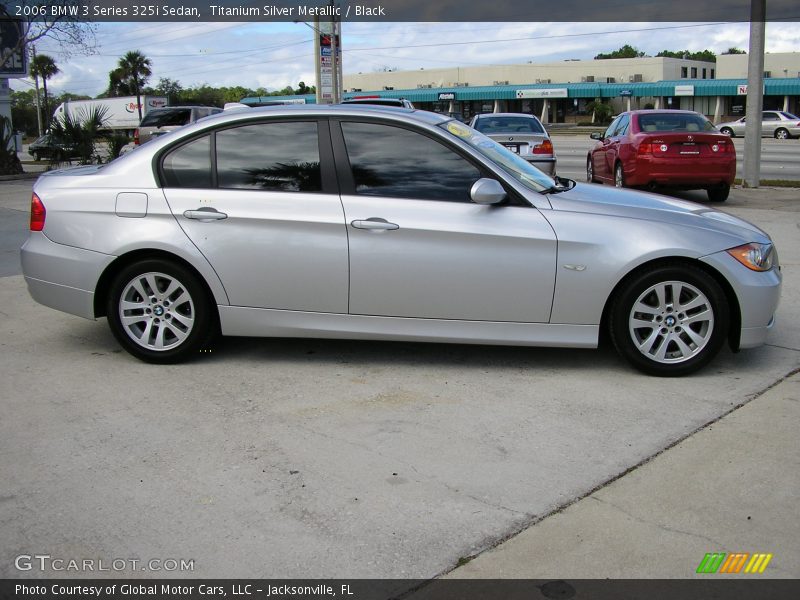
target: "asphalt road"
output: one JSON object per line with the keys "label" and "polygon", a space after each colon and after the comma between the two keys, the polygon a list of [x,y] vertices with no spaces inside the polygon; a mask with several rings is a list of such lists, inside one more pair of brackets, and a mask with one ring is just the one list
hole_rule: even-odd
{"label": "asphalt road", "polygon": [[[800,365],[800,200],[794,190],[735,190],[726,208],[759,224],[775,237],[785,273],[783,299],[768,346],[735,354],[726,350],[698,376],[673,380],[653,379],[633,371],[607,347],[598,351],[345,341],[226,339],[195,364],[148,366],[122,352],[103,321],[87,321],[48,309],[31,301],[21,275],[0,278],[0,458],[0,577],[20,576],[13,566],[15,556],[35,553],[70,559],[193,559],[192,573],[140,571],[127,567],[113,576],[428,578],[452,568],[461,557],[474,555],[615,477],[769,387]],[[0,184],[2,218],[20,219],[29,202],[31,182]],[[26,571],[25,577],[55,574]]]}
{"label": "asphalt road", "polygon": [[[770,179],[800,180],[800,139],[784,140],[779,140],[763,138],[762,145],[761,179]],[[561,135],[555,134],[552,138],[558,159],[557,170],[560,175],[581,181],[585,181],[586,158],[589,150],[597,143],[586,135]],[[737,177],[742,177],[742,163],[744,151],[744,138],[733,138],[737,153]]]}

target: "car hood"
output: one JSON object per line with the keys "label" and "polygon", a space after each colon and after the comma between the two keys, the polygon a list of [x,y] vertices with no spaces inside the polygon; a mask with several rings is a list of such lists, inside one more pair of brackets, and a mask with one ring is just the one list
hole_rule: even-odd
{"label": "car hood", "polygon": [[657,222],[708,230],[738,238],[743,242],[771,243],[770,237],[763,230],[745,220],[727,213],[696,203],[646,192],[622,189],[594,184],[577,184],[572,190],[550,196],[551,207],[556,210],[613,216],[625,218],[648,220]]}

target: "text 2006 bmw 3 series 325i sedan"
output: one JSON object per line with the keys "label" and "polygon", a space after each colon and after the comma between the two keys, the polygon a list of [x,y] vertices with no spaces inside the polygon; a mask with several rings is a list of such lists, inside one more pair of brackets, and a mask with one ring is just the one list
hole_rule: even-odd
{"label": "text 2006 bmw 3 series 325i sedan", "polygon": [[703,206],[644,193],[550,178],[508,149],[457,121],[425,111],[361,106],[303,106],[237,110],[211,117],[164,136],[107,165],[74,168],[41,176],[33,190],[30,237],[22,248],[23,270],[31,295],[42,304],[89,319],[106,317],[119,343],[134,356],[150,362],[169,363],[195,356],[216,335],[340,338],[595,348],[601,331],[607,330],[621,356],[644,372],[657,375],[685,375],[708,363],[726,342],[735,349],[762,345],[773,323],[782,279],[771,237],[746,221]]}

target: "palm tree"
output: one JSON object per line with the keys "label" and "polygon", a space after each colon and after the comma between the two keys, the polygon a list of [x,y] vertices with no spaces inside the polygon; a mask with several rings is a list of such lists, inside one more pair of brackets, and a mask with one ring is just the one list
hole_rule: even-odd
{"label": "palm tree", "polygon": [[142,117],[141,100],[141,90],[148,78],[152,75],[151,66],[151,61],[138,51],[130,51],[119,59],[117,71],[122,78],[129,81],[131,87],[135,93],[137,100],[137,105],[140,122]]}
{"label": "palm tree", "polygon": [[45,130],[48,127],[51,115],[48,109],[48,102],[47,81],[60,72],[53,58],[44,54],[38,54],[31,60],[30,67],[30,74],[36,79],[38,84],[38,78],[41,77],[43,83],[44,99],[44,110],[45,120],[44,118]]}

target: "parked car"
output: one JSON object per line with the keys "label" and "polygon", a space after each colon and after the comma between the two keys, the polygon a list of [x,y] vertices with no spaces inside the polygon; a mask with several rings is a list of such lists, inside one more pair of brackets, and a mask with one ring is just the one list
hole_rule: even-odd
{"label": "parked car", "polygon": [[[777,139],[787,139],[800,137],[800,118],[791,113],[780,111],[763,111],[762,116],[762,137],[773,137]],[[717,127],[720,132],[731,137],[741,136],[745,136],[746,120],[746,116],[735,121],[720,123]]]}
{"label": "parked car", "polygon": [[414,104],[404,98],[388,98],[377,96],[365,96],[361,97],[356,97],[349,99],[343,100],[341,104],[375,105],[378,106],[414,109]]}
{"label": "parked car", "polygon": [[77,157],[77,155],[73,147],[62,140],[51,134],[46,134],[41,136],[29,145],[28,150],[28,154],[36,161],[43,159],[52,159],[65,160]]}
{"label": "parked car", "polygon": [[160,136],[205,117],[222,112],[220,108],[204,106],[172,106],[151,110],[142,120],[139,127],[134,133],[134,145],[144,144],[154,137]]}
{"label": "parked car", "polygon": [[620,354],[639,369],[657,375],[685,375],[708,363],[727,341],[734,350],[762,345],[774,323],[782,276],[770,236],[742,219],[699,205],[640,192],[587,185],[547,176],[504,146],[459,122],[435,113],[349,105],[307,106],[232,111],[211,117],[153,141],[107,165],[52,172],[37,179],[32,195],[30,233],[20,255],[30,295],[41,304],[90,319],[106,316],[117,341],[131,354],[150,363],[170,363],[198,356],[216,335],[338,338],[595,348],[602,331],[608,331]]}
{"label": "parked car", "polygon": [[616,117],[603,134],[593,133],[590,137],[598,141],[587,156],[587,181],[613,184],[618,187],[661,186],[683,189],[706,189],[710,201],[721,202],[726,200],[735,177],[736,155],[733,143],[702,115],[693,111],[670,110],[643,110],[622,113]]}
{"label": "parked car", "polygon": [[544,172],[551,175],[555,174],[557,160],[551,139],[541,122],[537,117],[528,114],[508,113],[488,113],[474,116],[469,126],[500,143]]}

